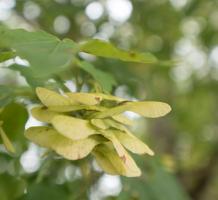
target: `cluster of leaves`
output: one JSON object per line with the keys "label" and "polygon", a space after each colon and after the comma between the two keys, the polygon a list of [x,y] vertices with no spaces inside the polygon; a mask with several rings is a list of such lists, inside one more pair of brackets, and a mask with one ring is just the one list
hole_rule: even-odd
{"label": "cluster of leaves", "polygon": [[[78,44],[69,39],[60,40],[54,36],[42,31],[30,32],[20,29],[14,30],[10,30],[3,26],[0,26],[0,35],[1,39],[0,44],[1,49],[0,56],[1,61],[14,60],[8,69],[19,71],[22,76],[24,76],[27,82],[32,88],[36,88],[37,94],[43,105],[32,110],[33,116],[37,119],[48,124],[50,126],[33,127],[28,129],[25,134],[27,138],[41,146],[46,147],[53,150],[60,155],[68,159],[73,160],[81,159],[92,153],[101,167],[108,173],[113,174],[118,174],[130,177],[134,176],[138,176],[142,173],[132,158],[127,152],[125,148],[137,154],[145,154],[154,155],[151,149],[145,144],[138,139],[125,127],[131,122],[121,114],[126,111],[130,111],[135,112],[145,117],[157,118],[166,114],[172,109],[167,104],[160,102],[131,102],[125,99],[105,94],[111,91],[116,82],[113,76],[94,67],[90,62],[80,60],[79,53],[83,52],[108,58],[119,59],[123,61],[139,62],[144,63],[156,63],[157,59],[153,55],[146,53],[128,52],[117,48],[110,43],[94,39],[84,43]],[[98,90],[105,93],[65,93],[65,97],[44,88],[37,87],[46,85],[51,77],[63,87],[63,83],[57,75],[71,71],[76,66],[90,74],[95,80],[98,85]],[[7,91],[1,98],[1,105],[4,106],[13,101],[12,95],[16,98],[13,89],[8,90],[7,86],[2,85],[1,89]],[[15,149],[5,133],[2,127],[0,133],[3,143],[9,152],[14,153]],[[17,55],[27,63],[24,65],[18,64],[15,59]],[[1,126],[5,122],[1,120]]]}
{"label": "cluster of leaves", "polygon": [[30,127],[25,134],[27,138],[41,146],[51,149],[67,159],[74,160],[82,159],[92,152],[98,163],[106,173],[115,175],[117,174],[129,177],[140,176],[141,172],[132,158],[127,152],[125,148],[134,153],[141,154],[146,154],[153,155],[153,151],[145,144],[133,135],[124,125],[130,125],[129,119],[121,115],[124,111],[131,111],[142,115],[146,117],[156,118],[167,114],[171,109],[169,105],[161,102],[154,102],[150,101],[140,102],[131,102],[121,98],[101,93],[65,93],[64,96],[43,88],[37,88],[36,90],[37,94],[43,105],[32,109],[32,113],[35,118],[50,125],[51,126]]}
{"label": "cluster of leaves", "polygon": [[[64,73],[70,76],[74,76],[72,68],[78,67],[88,73],[93,78],[100,88],[103,92],[110,92],[116,84],[116,82],[113,76],[96,68],[90,63],[86,61],[82,61],[78,56],[80,52],[86,52],[94,55],[111,58],[114,58],[126,61],[149,63],[153,63],[157,61],[155,57],[148,53],[143,53],[129,52],[118,49],[111,44],[100,40],[91,40],[82,44],[78,44],[69,39],[61,40],[52,35],[42,31],[30,32],[20,29],[10,30],[3,26],[0,26],[0,61],[3,62],[9,60],[13,60],[12,64],[8,66],[8,69],[18,71],[26,80],[29,85],[33,88],[46,85],[49,79],[55,79],[55,81],[63,87],[63,81],[59,78],[59,74]],[[1,92],[0,97],[0,104],[2,108],[7,105],[16,98],[24,94],[16,94],[16,89],[2,84],[0,87]],[[10,152],[14,152],[14,148],[1,127],[1,136],[4,143]],[[23,64],[18,64],[15,59],[17,56],[23,59],[27,63]],[[20,90],[25,93],[27,91]]]}
{"label": "cluster of leaves", "polygon": [[[113,86],[112,92],[119,92],[124,89],[126,94],[142,100],[146,97],[169,102],[174,111],[172,115],[155,120],[137,118],[137,127],[133,126],[132,130],[143,140],[148,142],[156,152],[156,157],[134,156],[143,174],[140,178],[122,178],[122,191],[115,197],[110,198],[115,200],[144,199],[161,200],[188,199],[187,195],[197,200],[217,199],[218,193],[218,168],[217,149],[218,145],[217,128],[217,102],[218,96],[216,50],[218,39],[217,28],[217,11],[218,5],[216,0],[193,0],[180,2],[176,1],[162,1],[158,0],[148,1],[129,1],[133,7],[130,20],[120,23],[114,22],[107,8],[98,20],[90,19],[85,10],[91,3],[100,3],[104,9],[106,1],[69,0],[55,1],[34,0],[32,1],[25,0],[21,1],[13,1],[17,4],[12,8],[13,16],[2,22],[13,27],[29,27],[36,30],[41,29],[63,38],[67,37],[77,41],[82,41],[94,36],[107,38],[120,47],[152,52],[159,58],[165,59],[174,58],[175,54],[187,64],[172,65],[168,67],[144,65],[137,63],[122,62],[117,59],[93,59],[83,68],[74,63],[72,69],[77,71],[80,80],[84,80],[87,86],[92,89],[91,81],[92,77],[111,90],[106,81],[109,74],[115,82],[111,85],[123,86],[119,87]],[[28,191],[26,195],[28,200],[48,199],[86,199],[90,198],[90,191],[97,191],[102,185],[92,181],[88,184],[75,178],[67,179],[62,184],[57,186],[57,179],[65,177],[63,167],[66,162],[72,167],[81,161],[68,161],[64,159],[52,159],[52,163],[48,170],[49,172],[39,184],[35,184],[35,178],[43,170],[44,162],[35,173],[24,173],[22,178],[27,184],[22,190]],[[0,117],[3,122],[2,128],[15,145],[18,152],[20,143],[24,144],[28,141],[23,137],[23,131],[27,116],[25,106],[27,102],[19,98],[23,97],[35,103],[37,99],[29,88],[24,96],[23,88],[18,85],[14,77],[17,73],[13,71],[9,72],[10,67],[6,69],[1,68],[0,104],[3,108]],[[23,170],[19,163],[20,157],[12,157],[4,152],[4,148],[0,148],[0,174],[0,191],[1,199],[10,200],[22,193],[18,186],[23,183],[10,170],[17,159],[16,171]],[[50,81],[48,86],[45,79],[34,78],[29,75],[29,82],[33,85],[46,87],[53,90],[63,86]],[[66,33],[57,32],[54,25],[59,17],[67,19],[71,25]],[[75,72],[67,69],[67,73],[61,72],[50,76],[57,81],[74,80]],[[1,49],[1,61],[13,56],[15,52],[11,52],[6,49]],[[38,8],[38,16],[29,8]],[[85,195],[77,198],[78,193]],[[15,100],[20,103],[9,103]],[[102,70],[106,77],[102,78]],[[93,170],[92,177],[96,177]],[[17,20],[13,23],[14,16]],[[5,166],[8,170],[4,173]],[[187,54],[180,56],[182,52]],[[98,192],[103,195],[103,191]]]}
{"label": "cluster of leaves", "polygon": [[69,71],[75,65],[90,74],[101,86],[104,92],[110,92],[116,83],[115,79],[111,75],[96,68],[92,64],[85,61],[81,61],[78,56],[78,53],[83,52],[99,56],[110,58],[119,59],[124,61],[128,61],[144,63],[154,63],[158,61],[152,54],[148,53],[129,52],[118,49],[110,43],[95,39],[86,42],[81,44],[78,44],[69,39],[65,39],[61,40],[52,35],[42,31],[30,32],[20,29],[14,30],[10,30],[0,25],[0,48],[2,49],[0,52],[0,61],[4,61],[17,56],[28,61],[28,67],[15,63],[8,68],[18,71],[25,77],[27,81],[32,87],[41,86],[50,78],[54,78],[59,73]]}

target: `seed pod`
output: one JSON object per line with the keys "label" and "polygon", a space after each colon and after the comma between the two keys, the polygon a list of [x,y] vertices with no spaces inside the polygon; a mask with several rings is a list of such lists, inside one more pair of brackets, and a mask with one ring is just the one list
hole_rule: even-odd
{"label": "seed pod", "polygon": [[128,153],[127,150],[131,151],[132,153],[154,155],[153,151],[145,144],[131,133],[125,125],[131,125],[134,123],[122,114],[124,111],[131,111],[139,114],[145,117],[149,117],[153,118],[160,117],[168,113],[171,109],[167,103],[149,101],[137,102],[131,102],[121,98],[100,93],[66,93],[62,95],[46,89],[44,88],[37,88],[36,92],[43,105],[32,109],[32,115],[37,119],[48,124],[50,126],[33,127],[26,130],[25,135],[31,141],[43,147],[49,148],[65,158],[71,160],[76,160],[81,159],[90,154],[93,154],[101,168],[108,173],[121,175],[129,177],[140,176],[141,172],[140,170],[132,158]]}

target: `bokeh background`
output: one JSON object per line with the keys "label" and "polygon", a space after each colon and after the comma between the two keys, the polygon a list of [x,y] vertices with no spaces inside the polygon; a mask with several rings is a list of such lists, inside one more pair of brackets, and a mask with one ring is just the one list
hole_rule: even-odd
{"label": "bokeh background", "polygon": [[[91,178],[87,179],[81,171],[87,167],[83,162],[72,162],[61,159],[46,159],[42,157],[42,149],[28,142],[23,136],[23,127],[19,126],[28,119],[25,127],[38,123],[28,116],[24,108],[15,103],[2,112],[0,116],[9,121],[8,130],[20,132],[11,138],[20,151],[18,156],[11,156],[6,153],[2,145],[0,145],[0,200],[22,199],[33,200],[61,200],[87,199],[96,200],[104,199],[127,200],[218,200],[218,82],[218,0],[89,0],[0,0],[0,22],[12,28],[23,28],[31,31],[42,29],[61,38],[67,37],[79,42],[92,38],[97,38],[110,41],[120,48],[151,52],[163,61],[174,61],[166,65],[162,64],[150,65],[123,62],[109,59],[100,59],[83,53],[81,57],[90,61],[97,67],[112,74],[119,83],[112,93],[130,99],[144,100],[144,99],[164,101],[172,106],[172,112],[165,117],[158,119],[145,119],[131,113],[126,113],[137,122],[132,130],[136,135],[149,144],[156,154],[154,157],[140,156],[135,157],[143,172],[142,176],[138,178],[126,178],[104,174],[98,168],[95,162],[92,163],[94,169],[91,173]],[[22,86],[26,85],[25,79],[18,73],[5,70],[3,62],[0,66],[0,85]],[[75,91],[74,79],[66,81],[66,85]],[[0,88],[3,95],[9,92]],[[17,115],[12,114],[16,109]],[[17,62],[21,61],[17,58]]]}

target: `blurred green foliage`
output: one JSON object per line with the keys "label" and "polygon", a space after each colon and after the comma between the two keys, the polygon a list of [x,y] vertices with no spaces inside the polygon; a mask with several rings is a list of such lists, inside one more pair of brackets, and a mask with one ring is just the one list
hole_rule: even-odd
{"label": "blurred green foliage", "polygon": [[[114,44],[122,49],[133,49],[139,52],[149,52],[154,55],[160,60],[173,62],[157,62],[153,64],[144,64],[132,62],[125,62],[108,58],[98,58],[85,54],[79,54],[79,57],[91,63],[94,67],[87,66],[59,71],[59,66],[66,66],[59,59],[59,54],[67,54],[66,57],[71,56],[61,48],[54,54],[55,60],[45,57],[44,52],[40,51],[41,43],[35,43],[36,47],[26,52],[21,51],[20,56],[28,60],[28,55],[33,52],[36,56],[34,62],[39,69],[36,74],[30,74],[29,69],[24,67],[17,57],[12,65],[7,61],[0,64],[0,95],[1,113],[0,118],[6,119],[5,130],[19,152],[15,155],[9,155],[0,145],[0,199],[6,200],[17,199],[46,199],[50,198],[59,199],[99,199],[103,198],[114,199],[145,199],[152,200],[177,199],[212,200],[218,198],[218,160],[217,156],[218,150],[218,113],[218,86],[217,82],[218,76],[218,33],[218,2],[214,0],[131,0],[132,12],[130,18],[123,21],[116,18],[108,8],[108,0],[95,1],[83,0],[18,0],[14,2],[5,0],[9,8],[11,4],[9,17],[0,22],[12,28],[24,28],[30,30],[37,30],[41,29],[62,39],[69,38],[79,43],[94,37],[109,40]],[[116,185],[110,182],[108,188],[101,192],[101,180],[104,174],[96,170],[92,165],[89,156],[85,162],[72,162],[64,160],[43,150],[29,144],[23,137],[22,133],[27,117],[26,109],[30,104],[38,102],[33,91],[28,84],[33,88],[38,85],[66,90],[66,87],[75,83],[77,90],[90,91],[93,87],[98,88],[102,77],[101,72],[112,76],[109,80],[111,86],[105,85],[112,93],[132,99],[151,99],[165,101],[172,106],[173,112],[166,117],[156,120],[147,120],[136,118],[137,125],[134,129],[134,133],[148,143],[154,150],[156,154],[155,158],[142,157],[138,158],[138,162],[143,171],[143,176],[139,178],[121,178],[122,186],[116,194],[105,197],[111,185]],[[28,163],[29,158],[27,153],[32,151],[47,155],[40,157],[39,166],[32,169],[26,167],[24,160]],[[93,2],[98,2],[102,7],[104,11],[99,18],[93,20],[87,10]],[[14,57],[14,53],[9,50],[7,45],[0,52],[0,62]],[[92,76],[93,70],[100,70],[100,75],[96,77]],[[50,70],[57,74],[45,78]],[[54,37],[55,44],[64,42]],[[0,38],[1,47],[7,41]],[[93,13],[97,12],[98,8],[94,7]],[[120,14],[125,11],[120,6]],[[23,41],[28,41],[24,34]],[[96,84],[93,77],[98,79]],[[27,78],[22,80],[21,75]]]}

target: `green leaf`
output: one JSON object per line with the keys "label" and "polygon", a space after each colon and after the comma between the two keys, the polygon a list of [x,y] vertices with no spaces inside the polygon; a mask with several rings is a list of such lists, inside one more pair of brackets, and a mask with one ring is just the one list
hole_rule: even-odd
{"label": "green leaf", "polygon": [[33,72],[32,69],[32,68],[21,65],[15,64],[11,65],[7,68],[14,70],[14,71],[18,71],[26,80],[28,84],[34,88],[41,86],[45,85],[44,84],[47,80],[47,78],[43,77],[35,77]]}
{"label": "green leaf", "polygon": [[117,48],[113,45],[111,43],[96,39],[94,39],[80,45],[81,51],[98,56],[100,56],[110,58],[119,59],[123,61],[127,61],[145,63],[153,63],[157,62],[157,60],[154,55],[153,55],[149,53],[139,53],[130,51],[130,52],[123,50]]}
{"label": "green leaf", "polygon": [[46,200],[50,199],[55,200],[68,200],[69,198],[69,196],[66,190],[64,190],[64,188],[52,183],[42,183],[38,184],[34,184],[29,186],[28,184],[27,190],[25,196],[21,199],[24,200]]}
{"label": "green leaf", "polygon": [[12,51],[0,51],[0,62],[3,62],[10,59],[15,57],[15,53]]}
{"label": "green leaf", "polygon": [[11,103],[7,105],[0,114],[0,120],[4,122],[2,126],[3,129],[7,135],[12,141],[17,141],[15,142],[21,143],[25,141],[24,134],[25,125],[27,121],[28,117],[28,113],[26,109],[23,105],[16,103]]}
{"label": "green leaf", "polygon": [[81,61],[83,62],[78,62],[79,67],[80,67],[85,71],[89,73],[101,86],[104,92],[110,92],[115,85],[117,84],[116,81],[112,75],[108,73],[102,71],[94,67],[92,64],[85,61]]}
{"label": "green leaf", "polygon": [[21,196],[23,195],[26,185],[25,181],[20,178],[17,178],[13,176],[6,174],[0,174],[0,196],[1,200],[10,200],[17,199]]}
{"label": "green leaf", "polygon": [[8,86],[2,85],[0,85],[0,108],[5,106],[11,102],[13,100],[14,96],[14,92],[12,88]]}
{"label": "green leaf", "polygon": [[42,31],[30,32],[20,29],[10,30],[0,25],[0,47],[5,48],[11,48],[15,51],[16,55],[22,58],[27,60],[30,64],[31,71],[33,76],[38,77],[46,77],[52,74],[60,72],[69,67],[72,61],[75,54],[78,50],[77,45],[73,41],[68,39],[60,40],[56,37],[47,33]]}
{"label": "green leaf", "polygon": [[125,200],[134,199],[135,195],[133,194],[137,194],[137,199],[160,200],[190,200],[183,186],[173,173],[168,172],[160,161],[152,157],[151,159],[147,158],[145,162],[141,160],[141,164],[140,167],[142,168],[144,176],[143,176],[139,179],[128,179],[124,177],[121,177],[122,183],[125,186],[123,187],[128,186],[129,189],[125,190],[122,191],[117,199],[118,200]]}
{"label": "green leaf", "polygon": [[1,126],[0,128],[0,136],[2,139],[4,145],[8,152],[13,153],[15,153],[15,149],[13,145],[7,136]]}

